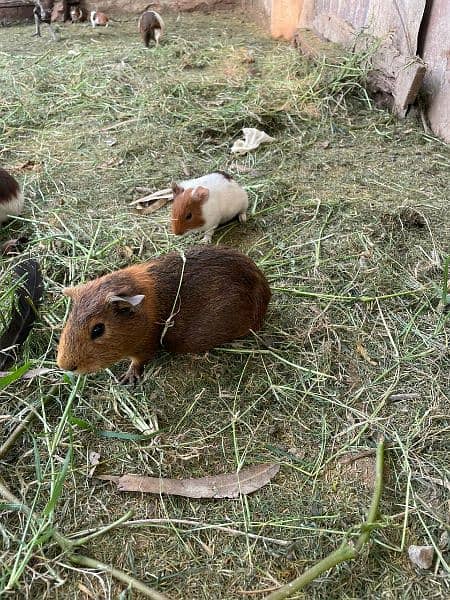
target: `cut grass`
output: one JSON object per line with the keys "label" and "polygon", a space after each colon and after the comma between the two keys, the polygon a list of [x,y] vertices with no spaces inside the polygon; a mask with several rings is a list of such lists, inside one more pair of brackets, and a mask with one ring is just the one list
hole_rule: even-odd
{"label": "cut grass", "polygon": [[[0,413],[5,438],[34,405],[38,418],[1,463],[3,476],[15,494],[47,518],[37,527],[24,513],[6,506],[0,523],[2,538],[0,588],[19,598],[81,598],[87,595],[118,598],[123,585],[82,568],[74,569],[49,539],[52,526],[75,538],[135,510],[134,520],[88,543],[83,552],[129,573],[172,598],[246,598],[249,591],[274,589],[338,547],[352,524],[361,521],[373,491],[357,471],[342,473],[340,460],[372,448],[381,434],[389,444],[387,480],[382,505],[386,525],[372,534],[371,551],[350,566],[343,564],[308,588],[311,598],[398,598],[400,588],[406,598],[447,598],[449,557],[443,534],[448,531],[449,375],[449,313],[441,310],[448,281],[448,198],[450,157],[445,144],[424,134],[413,121],[400,122],[370,106],[361,86],[365,72],[352,57],[344,66],[309,66],[291,46],[273,41],[235,15],[182,15],[179,20],[168,16],[168,35],[157,52],[143,48],[131,23],[95,32],[86,27],[64,27],[61,43],[31,39],[32,27],[3,29],[0,51],[0,161],[22,181],[28,205],[24,216],[1,230],[2,240],[21,232],[30,238],[29,254],[38,259],[47,280],[46,300],[23,356],[34,366],[53,366],[56,342],[69,307],[61,288],[170,250],[187,248],[196,238],[176,239],[169,232],[166,208],[144,219],[128,210],[135,186],[166,187],[171,181],[220,169],[229,170],[249,191],[252,211],[247,226],[232,224],[221,229],[213,240],[241,248],[258,262],[275,290],[264,331],[201,357],[160,355],[148,369],[143,385],[133,390],[116,385],[123,364],[87,378],[70,380],[55,372],[30,382],[13,382],[2,390]],[[100,452],[103,472],[192,477],[235,470],[240,465],[273,460],[283,466],[272,484],[240,502],[211,502],[123,495],[88,478],[90,451]],[[262,128],[277,140],[244,157],[233,157],[228,150],[244,126]],[[432,570],[414,577],[405,550],[410,543],[435,545],[437,560]],[[1,310],[13,297],[9,278],[14,258],[2,262]],[[425,226],[397,217],[408,206],[423,214]],[[161,435],[148,441],[133,441],[132,436],[150,432],[158,421]],[[125,440],[99,436],[102,430],[125,435]],[[401,392],[404,400],[390,400]]]}

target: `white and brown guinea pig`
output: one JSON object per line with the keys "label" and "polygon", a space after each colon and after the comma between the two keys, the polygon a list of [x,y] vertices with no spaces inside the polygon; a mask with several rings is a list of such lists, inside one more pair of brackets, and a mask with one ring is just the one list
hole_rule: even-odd
{"label": "white and brown guinea pig", "polygon": [[23,197],[18,183],[7,171],[0,167],[0,223],[5,221],[11,216],[18,216],[22,211],[24,203]]}
{"label": "white and brown guinea pig", "polygon": [[97,26],[102,26],[107,27],[109,23],[109,19],[107,15],[105,13],[93,10],[90,15],[90,19],[93,29]]}
{"label": "white and brown guinea pig", "polygon": [[215,230],[219,225],[227,222],[238,216],[240,223],[246,222],[246,214],[248,207],[248,197],[246,192],[228,173],[218,171],[195,179],[174,183],[172,187],[174,196],[172,211],[172,230],[175,235],[182,235],[189,232],[206,232],[202,241],[210,243]]}
{"label": "white and brown guinea pig", "polygon": [[150,261],[119,270],[79,286],[65,289],[63,293],[72,299],[72,309],[61,335],[56,361],[60,368],[78,373],[91,373],[107,367],[125,358],[131,359],[131,365],[121,381],[133,383],[141,377],[144,367],[160,348],[175,353],[201,353],[246,335],[251,331],[258,331],[262,326],[271,294],[267,279],[251,259],[234,249],[223,246],[197,246],[185,251],[184,258],[176,251]]}
{"label": "white and brown guinea pig", "polygon": [[141,34],[141,36],[146,47],[149,47],[150,40],[154,40],[157,47],[159,44],[159,38],[164,34],[165,25],[161,16],[156,11],[150,10],[148,6],[142,14],[138,23],[138,28]]}
{"label": "white and brown guinea pig", "polygon": [[72,6],[70,10],[70,15],[71,21],[72,23],[76,23],[81,22],[85,20],[85,14],[81,8],[77,6]]}

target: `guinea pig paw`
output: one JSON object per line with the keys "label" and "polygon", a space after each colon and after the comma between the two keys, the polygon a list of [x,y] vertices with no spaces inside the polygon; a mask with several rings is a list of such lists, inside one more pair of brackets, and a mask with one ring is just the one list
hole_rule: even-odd
{"label": "guinea pig paw", "polygon": [[207,244],[211,244],[212,242],[212,234],[210,235],[206,235],[202,238],[201,243]]}
{"label": "guinea pig paw", "polygon": [[124,375],[120,378],[119,383],[123,385],[130,385],[135,386],[142,378],[142,368],[139,366],[132,363]]}
{"label": "guinea pig paw", "polygon": [[238,215],[239,222],[242,224],[246,222],[247,218],[247,214],[244,212]]}

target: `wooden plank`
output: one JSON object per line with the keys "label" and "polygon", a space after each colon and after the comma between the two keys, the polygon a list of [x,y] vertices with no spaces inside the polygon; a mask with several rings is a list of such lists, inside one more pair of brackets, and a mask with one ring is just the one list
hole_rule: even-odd
{"label": "wooden plank", "polygon": [[[367,79],[367,86],[370,91],[376,94],[380,92],[386,97],[384,101],[398,117],[404,117],[409,105],[415,101],[426,71],[425,65],[419,57],[415,56],[411,57],[402,55],[390,43],[386,42],[380,45],[373,60],[373,68],[369,73]],[[324,59],[331,64],[341,64],[345,56],[349,53],[350,49],[344,50],[341,45],[325,40],[309,29],[298,29],[292,42],[307,57],[317,62]],[[359,41],[355,45],[354,51],[364,51],[373,41],[372,36],[356,37],[355,31],[354,39]],[[333,25],[337,27],[337,20]],[[349,34],[346,24],[345,30]],[[391,100],[385,96],[391,96]]]}
{"label": "wooden plank", "polygon": [[394,100],[394,105],[393,110],[399,117],[404,117],[408,108],[415,100],[423,82],[426,71],[425,63],[418,57],[416,57],[402,67],[398,72],[393,92]]}

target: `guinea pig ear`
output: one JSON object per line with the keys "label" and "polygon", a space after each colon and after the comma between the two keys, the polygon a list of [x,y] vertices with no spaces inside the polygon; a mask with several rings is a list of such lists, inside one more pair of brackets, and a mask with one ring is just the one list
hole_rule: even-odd
{"label": "guinea pig ear", "polygon": [[192,195],[192,199],[197,201],[200,202],[205,202],[209,197],[209,191],[206,187],[198,186],[194,191]]}
{"label": "guinea pig ear", "polygon": [[108,297],[108,302],[120,310],[126,310],[135,311],[145,298],[145,295],[139,294],[140,295],[129,296],[113,295]]}
{"label": "guinea pig ear", "polygon": [[171,188],[172,186],[172,190],[174,197],[184,192],[184,188],[183,188],[177,184],[179,183],[173,182]]}

